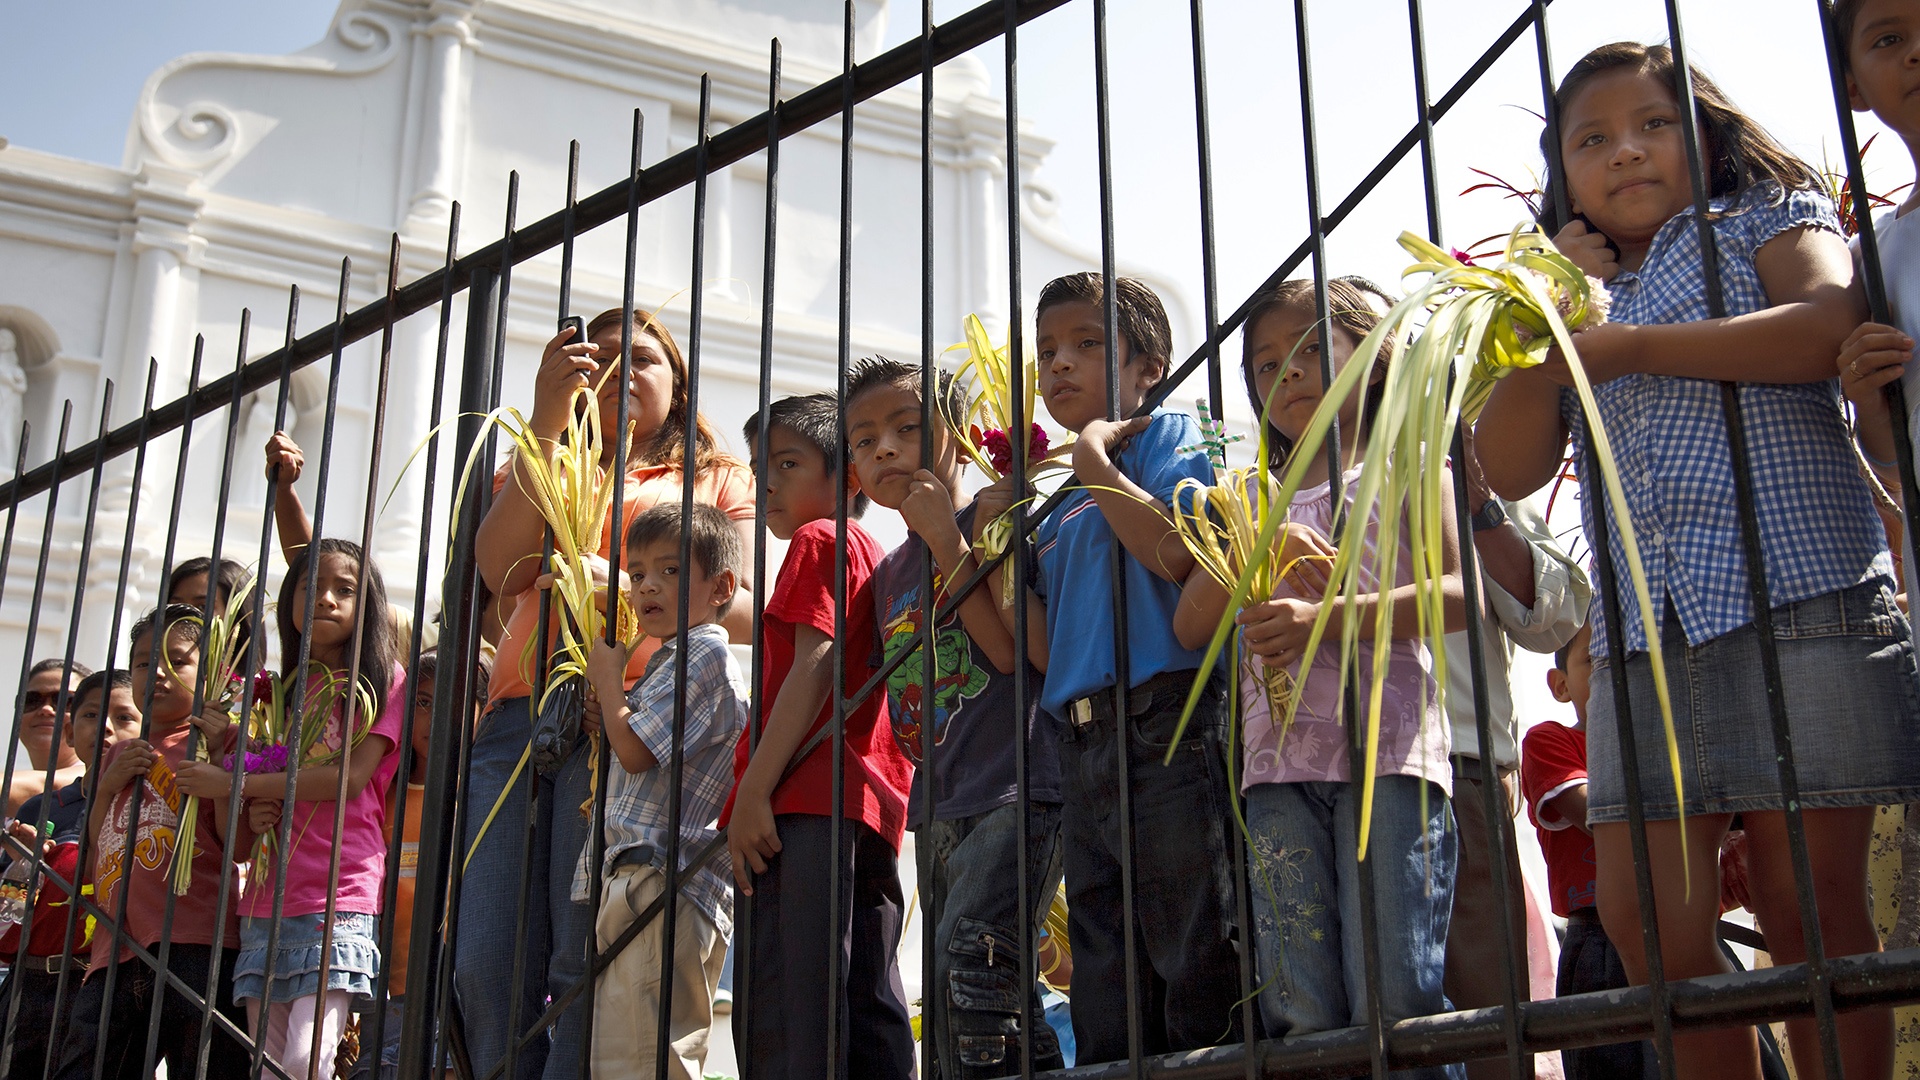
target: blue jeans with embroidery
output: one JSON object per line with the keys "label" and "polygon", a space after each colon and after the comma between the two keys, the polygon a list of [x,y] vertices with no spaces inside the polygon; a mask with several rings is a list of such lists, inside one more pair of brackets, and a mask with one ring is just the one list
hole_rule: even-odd
{"label": "blue jeans with embroidery", "polygon": [[[480,720],[471,756],[470,785],[465,804],[466,846],[474,851],[462,881],[455,945],[455,986],[471,1060],[480,1076],[491,1072],[507,1057],[514,998],[519,992],[518,1025],[523,1033],[545,1012],[549,996],[557,997],[582,978],[597,908],[570,899],[574,868],[590,829],[579,808],[589,795],[591,778],[584,738],[553,777],[538,777],[531,764],[514,773],[531,737],[529,698],[506,700]],[[515,1079],[579,1080],[586,1024],[584,1006],[578,998],[546,1037],[536,1038],[518,1054]],[[517,921],[522,903],[526,908],[526,939],[520,986],[512,987]],[[529,823],[529,784],[538,784],[537,816]],[[522,859],[531,859],[526,893],[521,895]]]}
{"label": "blue jeans with embroidery", "polygon": [[[921,898],[934,923],[934,991],[924,995],[939,1078],[946,1080],[998,1077],[1019,1071],[1022,1031],[1030,1032],[1035,1072],[1064,1067],[1052,1029],[1045,1022],[1036,984],[1022,989],[1017,884],[1019,851],[1017,806],[1005,805],[972,817],[934,822],[915,833]],[[1032,925],[1039,926],[1060,880],[1058,805],[1032,804],[1029,809],[1026,849]]]}
{"label": "blue jeans with embroidery", "polygon": [[[1259,784],[1247,791],[1247,820],[1253,840],[1250,879],[1261,987],[1259,1005],[1269,1037],[1297,1035],[1366,1024],[1368,1018],[1355,807],[1361,785],[1338,782]],[[1380,776],[1376,780],[1366,867],[1373,875],[1382,1017],[1386,1023],[1449,1010],[1442,986],[1456,853],[1456,834],[1449,826],[1450,803],[1439,787],[1415,776]],[[1465,1069],[1458,1065],[1394,1072],[1395,1077],[1462,1080]]]}

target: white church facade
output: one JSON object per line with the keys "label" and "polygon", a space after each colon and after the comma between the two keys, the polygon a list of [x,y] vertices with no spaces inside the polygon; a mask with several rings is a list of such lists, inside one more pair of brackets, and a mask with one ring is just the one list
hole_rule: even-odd
{"label": "white church facade", "polygon": [[[325,40],[289,57],[189,54],[152,73],[136,104],[119,168],[13,147],[0,150],[0,478],[10,477],[20,417],[32,423],[29,468],[52,455],[62,402],[73,401],[71,447],[93,437],[104,381],[114,380],[113,424],[136,419],[151,357],[159,403],[185,391],[196,333],[204,336],[203,382],[232,370],[241,309],[253,311],[249,358],[281,344],[289,283],[300,285],[302,333],[331,320],[341,258],[352,258],[349,310],[383,295],[389,236],[401,236],[403,282],[441,264],[452,202],[462,204],[462,252],[500,237],[510,169],[519,171],[522,225],[562,206],[569,138],[581,141],[580,192],[617,182],[627,166],[632,109],[644,115],[643,165],[694,143],[700,75],[710,74],[716,133],[765,109],[769,38],[784,43],[783,96],[790,97],[839,73],[841,8],[837,0],[343,0]],[[703,289],[701,410],[735,441],[757,392],[766,160],[759,154],[714,175],[709,192],[704,281],[690,281],[693,201],[685,190],[641,210],[635,296],[685,342],[691,288]],[[438,321],[430,310],[396,328],[383,461],[367,460],[375,411],[377,341],[351,346],[342,365],[325,533],[357,538],[370,479],[382,504],[374,546],[396,601],[410,604],[416,559],[444,554],[446,482],[424,541],[419,476],[396,477],[428,432]],[[938,70],[933,118],[935,323],[940,341],[958,340],[962,315],[978,312],[999,337],[1008,314],[1005,117],[985,65],[966,56]],[[859,106],[854,123],[852,325],[853,354],[920,355],[920,90],[913,81]],[[839,125],[831,122],[785,140],[781,150],[775,291],[774,394],[832,388],[838,351]],[[108,464],[75,647],[90,665],[105,658],[123,547],[129,552],[128,614],[154,603],[167,535],[178,439],[151,446],[132,545],[124,545],[132,458]],[[1098,266],[1097,248],[1067,239],[1054,227],[1053,196],[1031,179],[1052,146],[1041,132],[1021,135],[1023,310],[1049,277]],[[534,364],[558,317],[559,255],[555,250],[516,267],[510,291],[504,402],[527,406]],[[34,656],[59,655],[67,643],[89,485],[77,479],[60,492]],[[259,450],[274,426],[271,392],[253,397],[241,411],[224,550],[245,563],[256,557],[265,491]],[[24,643],[46,499],[20,506],[0,606],[0,692],[11,701]],[[217,412],[196,424],[175,545],[176,562],[211,548],[226,418]],[[586,317],[621,302],[624,229],[617,222],[579,238],[571,310]],[[310,450],[302,493],[310,507],[328,371],[320,362],[293,379],[291,435]],[[871,58],[885,39],[885,8],[862,5],[855,56]],[[1180,340],[1193,340],[1191,309],[1171,286],[1158,280]],[[445,414],[454,410],[463,302],[456,301]]]}

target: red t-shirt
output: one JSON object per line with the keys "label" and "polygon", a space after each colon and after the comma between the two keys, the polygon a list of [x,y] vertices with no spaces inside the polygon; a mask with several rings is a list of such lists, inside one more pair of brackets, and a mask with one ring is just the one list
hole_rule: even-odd
{"label": "red t-shirt", "polygon": [[1542,806],[1564,791],[1587,782],[1587,745],[1585,732],[1551,721],[1535,725],[1522,740],[1520,773],[1521,785],[1546,863],[1553,913],[1565,917],[1576,909],[1595,905],[1595,845],[1590,835],[1556,812],[1556,807],[1548,805],[1543,816]]}
{"label": "red t-shirt", "polygon": [[[809,522],[795,532],[764,612],[764,678],[759,723],[763,723],[795,661],[795,627],[808,625],[831,637],[835,632],[835,531],[831,518]],[[885,687],[879,688],[845,717],[844,814],[867,825],[898,849],[902,838],[912,767],[898,750],[885,717]],[[864,686],[873,672],[869,662],[875,648],[875,621],[869,581],[883,553],[877,542],[854,521],[846,523],[847,577],[843,653],[843,695],[850,696]],[[772,813],[832,815],[832,762],[829,737],[774,791]],[[748,765],[748,737],[744,731],[735,753],[735,790]],[[827,700],[807,737],[832,723],[833,701]],[[719,819],[723,828],[731,818],[732,793]]]}
{"label": "red t-shirt", "polygon": [[[111,801],[100,832],[94,875],[96,896],[103,911],[117,913],[121,885],[129,887],[125,927],[131,943],[149,947],[160,940],[167,897],[170,891],[179,811],[186,799],[173,784],[174,769],[185,760],[190,725],[184,724],[173,732],[151,734],[151,746],[160,759],[143,779],[125,786]],[[174,944],[212,945],[218,939],[225,947],[238,948],[238,872],[230,876],[225,926],[216,929],[214,924],[220,889],[223,848],[213,822],[226,811],[225,800],[202,800],[197,813],[191,883],[187,893],[177,898],[171,934]],[[91,970],[104,971],[115,936],[103,926],[97,929],[92,944]],[[135,858],[127,860],[127,826],[132,795],[144,788],[132,847]],[[129,742],[109,747],[99,766],[103,775]],[[212,757],[217,761],[230,751],[235,729],[229,729],[228,744]],[[132,958],[131,948],[121,948],[122,961]]]}

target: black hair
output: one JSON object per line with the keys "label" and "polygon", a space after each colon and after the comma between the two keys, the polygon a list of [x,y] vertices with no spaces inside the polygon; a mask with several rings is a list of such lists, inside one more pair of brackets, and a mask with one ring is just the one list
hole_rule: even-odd
{"label": "black hair", "polygon": [[[351,561],[364,578],[364,588],[356,598],[355,614],[359,622],[358,676],[367,683],[377,710],[383,708],[392,684],[395,666],[401,662],[386,590],[376,562],[365,558],[358,543],[332,538],[322,538],[300,549],[291,559],[277,599],[276,616],[281,648],[281,664],[289,668],[298,661],[301,634],[295,625],[297,589],[306,583],[310,558],[338,555]],[[299,605],[304,616],[304,605]]]}
{"label": "black hair", "polygon": [[62,670],[66,673],[63,684],[71,684],[75,678],[83,679],[94,673],[90,667],[76,661],[70,664],[62,658],[55,657],[44,659],[33,664],[28,673],[28,679],[51,671]]}
{"label": "black hair", "polygon": [[[728,571],[733,573],[737,582],[742,578],[742,554],[739,534],[731,519],[715,506],[699,503],[692,504],[687,515],[682,516],[680,503],[670,501],[656,504],[636,517],[624,539],[629,552],[666,540],[678,542],[684,532],[689,533],[692,557],[709,577]],[[731,607],[731,599],[717,613],[723,617]]]}
{"label": "black hair", "polygon": [[[839,401],[832,395],[824,393],[790,396],[772,402],[765,411],[764,422],[768,429],[779,427],[789,430],[811,445],[823,457],[826,473],[844,483],[837,467],[846,456],[840,426]],[[752,453],[757,455],[758,439],[763,421],[763,414],[755,413],[743,424],[743,436]],[[869,503],[866,494],[855,492],[849,500],[847,517],[857,519],[863,515]],[[755,460],[755,471],[765,469],[765,463]],[[835,446],[841,446],[841,452],[836,453]]]}
{"label": "black hair", "polygon": [[[1710,197],[1730,197],[1735,202],[1751,188],[1767,181],[1777,182],[1784,190],[1823,189],[1819,173],[1778,143],[1759,123],[1736,107],[1722,89],[1695,66],[1689,72],[1702,155],[1706,168]],[[1599,76],[1622,68],[1655,80],[1672,91],[1675,71],[1673,54],[1666,46],[1618,42],[1593,49],[1569,69],[1553,96],[1552,107],[1556,118],[1563,118],[1568,105],[1587,83]],[[1551,145],[1551,136],[1562,127],[1558,124],[1542,129],[1541,148],[1546,165],[1541,188],[1549,193],[1564,189],[1564,179],[1556,173],[1561,148]],[[1551,236],[1565,225],[1552,198],[1543,199],[1540,225]]]}
{"label": "black hair", "polygon": [[87,695],[102,688],[113,689],[131,689],[131,675],[126,669],[105,669],[88,673],[71,692],[71,710],[77,713],[79,705]]}
{"label": "black hair", "polygon": [[[214,614],[227,609],[240,589],[248,583],[249,573],[244,564],[222,557],[216,573],[210,557],[198,556],[180,563],[169,573],[164,592],[164,601],[172,604],[174,592],[182,581],[197,574],[207,574],[210,596],[217,588],[218,604]],[[252,633],[252,604],[246,604],[235,616],[234,655],[244,663],[251,643]]]}
{"label": "black hair", "polygon": [[[472,679],[473,701],[475,705],[484,705],[488,698],[493,666],[483,651],[475,655]],[[419,677],[421,685],[430,685],[437,676],[438,648],[434,647],[423,650],[419,657]]]}
{"label": "black hair", "polygon": [[[922,396],[922,371],[919,366],[897,361],[878,354],[855,361],[848,375],[844,400],[849,407],[862,395],[880,386],[893,387],[909,391],[917,397]],[[957,381],[951,372],[940,370],[936,376],[940,398],[936,403],[936,412],[943,410],[946,417],[958,419],[965,406]]]}
{"label": "black hair", "polygon": [[[1162,382],[1171,371],[1172,348],[1170,323],[1161,300],[1149,286],[1134,278],[1120,277],[1115,279],[1114,292],[1117,330],[1128,342],[1131,360],[1143,357],[1158,359],[1162,365]],[[1095,272],[1081,272],[1052,279],[1040,292],[1035,309],[1035,324],[1048,309],[1063,303],[1082,302],[1104,309],[1106,296],[1104,276]]]}
{"label": "black hair", "polygon": [[[1252,357],[1253,334],[1262,319],[1300,304],[1312,309],[1316,302],[1312,279],[1291,279],[1258,294],[1250,304],[1243,328],[1242,374],[1246,391],[1257,418],[1266,416],[1268,464],[1270,469],[1281,470],[1294,450],[1294,442],[1273,421],[1260,397]],[[1341,277],[1326,282],[1329,319],[1334,326],[1351,335],[1357,345],[1376,327],[1383,316],[1366,300],[1370,293],[1392,302],[1386,291],[1364,279]],[[1361,414],[1363,430],[1371,427],[1384,394],[1384,382],[1368,384],[1363,400]],[[1372,363],[1383,371],[1391,350],[1391,341],[1383,341]],[[1343,438],[1359,438],[1360,433],[1343,434]]]}
{"label": "black hair", "polygon": [[154,630],[156,626],[162,627],[168,639],[177,636],[184,638],[198,650],[204,640],[205,628],[202,622],[202,610],[189,605],[168,603],[148,611],[133,623],[129,633],[129,645],[130,651],[141,636]]}
{"label": "black hair", "polygon": [[1570,645],[1563,645],[1553,652],[1554,669],[1563,672],[1567,671],[1567,663],[1569,656]]}
{"label": "black hair", "polygon": [[1861,9],[1866,0],[1831,0],[1828,13],[1833,25],[1835,38],[1838,43],[1843,73],[1851,73],[1851,39]]}

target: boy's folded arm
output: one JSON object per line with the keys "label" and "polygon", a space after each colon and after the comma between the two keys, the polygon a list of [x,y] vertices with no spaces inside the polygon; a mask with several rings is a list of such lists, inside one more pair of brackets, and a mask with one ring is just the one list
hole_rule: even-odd
{"label": "boy's folded arm", "polygon": [[1133,557],[1154,574],[1176,584],[1184,582],[1195,561],[1175,530],[1166,504],[1124,474],[1111,459],[1101,455],[1098,460],[1084,463],[1076,456],[1075,467],[1080,483],[1086,486],[1115,534]]}
{"label": "boy's folded arm", "polygon": [[1558,791],[1549,793],[1540,803],[1537,812],[1544,822],[1551,813],[1552,818],[1562,823],[1561,827],[1570,826],[1586,833],[1592,832],[1588,823],[1588,783],[1583,777],[1569,783]]}
{"label": "boy's folded arm", "polygon": [[1197,566],[1188,575],[1173,619],[1173,632],[1181,647],[1191,650],[1204,648],[1209,644],[1225,613],[1231,595],[1204,569]]}
{"label": "boy's folded arm", "polygon": [[[971,641],[981,649],[1001,674],[1011,674],[1014,668],[1015,648],[1010,617],[1003,619],[998,598],[998,590],[1013,561],[1010,554],[993,573],[989,574],[959,601],[958,612],[962,625]],[[956,528],[950,536],[923,537],[933,555],[943,581],[951,588],[964,582],[977,568],[970,546]]]}

